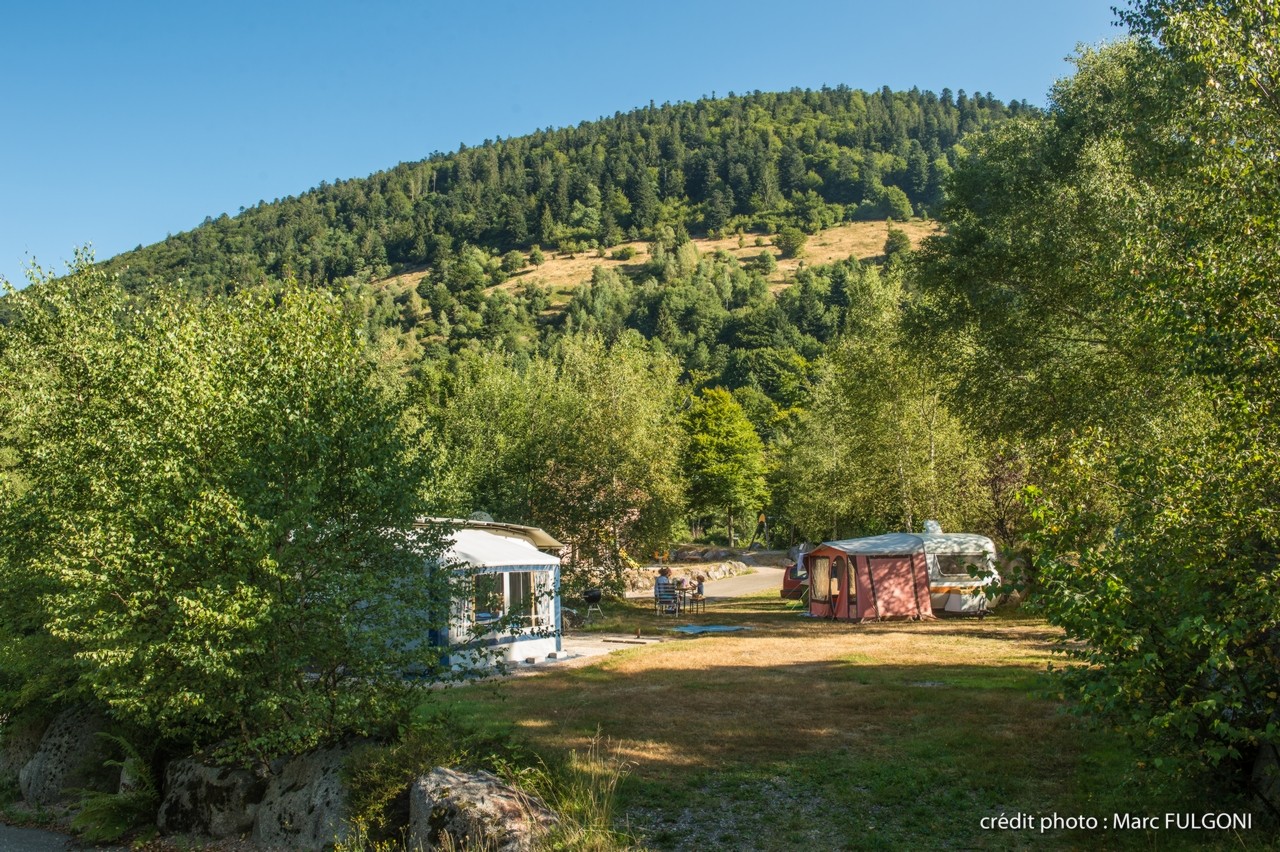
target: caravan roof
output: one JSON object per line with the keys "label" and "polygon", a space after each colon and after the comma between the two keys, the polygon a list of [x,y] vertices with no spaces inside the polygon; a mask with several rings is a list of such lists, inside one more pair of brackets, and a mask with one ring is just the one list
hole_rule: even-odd
{"label": "caravan roof", "polygon": [[939,534],[921,533],[891,533],[876,536],[829,542],[823,545],[851,555],[882,556],[908,555],[918,553],[941,554],[971,554],[984,553],[994,556],[995,550],[993,542],[985,536],[967,533],[943,533]]}
{"label": "caravan roof", "polygon": [[477,568],[525,568],[538,569],[549,568],[561,564],[558,557],[540,551],[531,543],[523,539],[509,537],[478,529],[458,529],[449,534],[450,543],[443,557],[442,562],[465,562]]}
{"label": "caravan roof", "polygon": [[560,551],[565,545],[540,528],[531,526],[508,523],[470,519],[457,519],[428,517],[418,519],[414,526],[421,528],[431,526],[445,526],[457,529],[484,530],[494,535],[531,542],[536,547],[543,550]]}

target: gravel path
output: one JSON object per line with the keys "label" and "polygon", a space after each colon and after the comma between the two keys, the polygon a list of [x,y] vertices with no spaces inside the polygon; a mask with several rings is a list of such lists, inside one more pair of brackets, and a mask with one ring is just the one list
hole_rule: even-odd
{"label": "gravel path", "polygon": [[[782,582],[782,575],[786,569],[764,565],[749,566],[750,573],[741,574],[720,579],[707,581],[704,585],[706,598],[711,599],[735,597],[769,590],[780,591]],[[651,589],[628,590],[626,597],[635,599],[646,598],[652,595]]]}
{"label": "gravel path", "polygon": [[783,574],[785,569],[766,566],[758,566],[754,568],[754,573],[738,575],[704,583],[705,594],[708,599],[735,597],[770,590],[780,592]]}

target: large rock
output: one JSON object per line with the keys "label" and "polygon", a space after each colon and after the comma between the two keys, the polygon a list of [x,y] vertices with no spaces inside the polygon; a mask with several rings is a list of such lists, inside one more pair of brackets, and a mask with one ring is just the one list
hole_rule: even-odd
{"label": "large rock", "polygon": [[1023,599],[1022,594],[1016,589],[1000,597],[997,604],[1002,607],[1017,607],[1022,603]]}
{"label": "large rock", "polygon": [[472,848],[504,852],[528,852],[535,847],[535,840],[558,821],[556,816],[539,801],[504,783],[494,775],[484,771],[469,774],[446,768],[436,768],[413,783],[410,789],[410,818],[408,847],[429,850],[437,848],[446,834],[453,842],[452,848]]}
{"label": "large rock", "polygon": [[19,784],[24,799],[31,805],[47,805],[55,803],[78,790],[95,789],[114,791],[118,783],[118,769],[113,773],[103,767],[107,756],[104,739],[96,735],[105,728],[105,720],[101,715],[82,707],[65,710],[56,717],[45,732],[35,753],[19,772]]}
{"label": "large rock", "polygon": [[162,833],[194,833],[219,838],[239,836],[251,832],[268,782],[246,769],[213,767],[204,765],[191,758],[173,761],[166,769],[163,796],[156,823]]}
{"label": "large rock", "polygon": [[269,781],[258,809],[253,829],[253,839],[261,845],[296,850],[321,850],[347,838],[349,831],[345,824],[348,813],[346,789],[341,776],[341,768],[349,749],[334,747],[313,752],[290,759]]}
{"label": "large rock", "polygon": [[38,751],[46,724],[42,721],[37,723],[7,724],[0,733],[0,795],[7,798],[15,791],[19,789],[19,773]]}

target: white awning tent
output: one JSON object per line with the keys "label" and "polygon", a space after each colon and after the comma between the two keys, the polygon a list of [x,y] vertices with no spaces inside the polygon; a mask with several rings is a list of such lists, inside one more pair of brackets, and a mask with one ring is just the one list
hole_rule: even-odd
{"label": "white awning tent", "polygon": [[446,527],[487,532],[493,535],[531,543],[534,547],[545,552],[557,554],[564,548],[564,544],[550,535],[544,530],[538,527],[487,520],[438,518],[424,517],[417,520],[415,527],[420,529]]}
{"label": "white awning tent", "polygon": [[[450,521],[462,525],[450,531],[438,563],[460,575],[459,592],[455,597],[449,628],[436,639],[453,647],[446,660],[458,668],[476,668],[498,658],[510,663],[551,657],[561,650],[560,558],[538,549],[532,539],[558,547],[560,543],[536,528],[492,530],[470,521]],[[493,576],[486,584],[486,605],[497,608],[478,613],[475,586],[483,575]],[[504,626],[500,631],[491,628],[501,619]],[[483,629],[487,621],[491,629]]]}
{"label": "white awning tent", "polygon": [[558,557],[540,551],[528,541],[499,535],[481,529],[457,529],[450,534],[450,543],[443,556],[442,563],[468,566],[475,570],[511,570],[519,568],[527,570],[557,570],[561,563]]}

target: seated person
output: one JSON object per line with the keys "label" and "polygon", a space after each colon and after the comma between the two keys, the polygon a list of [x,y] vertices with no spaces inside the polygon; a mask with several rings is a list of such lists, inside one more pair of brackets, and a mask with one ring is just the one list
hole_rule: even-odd
{"label": "seated person", "polygon": [[664,566],[659,570],[659,574],[656,580],[654,590],[655,598],[660,605],[665,605],[669,611],[674,611],[676,604],[676,594],[670,578],[671,572],[670,568]]}
{"label": "seated person", "polygon": [[704,600],[704,590],[705,576],[700,574],[695,577],[696,583],[693,595],[694,600]]}

